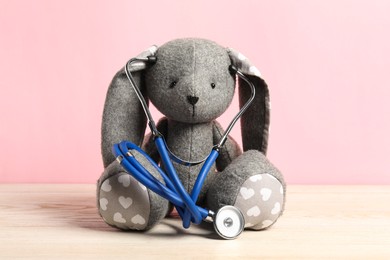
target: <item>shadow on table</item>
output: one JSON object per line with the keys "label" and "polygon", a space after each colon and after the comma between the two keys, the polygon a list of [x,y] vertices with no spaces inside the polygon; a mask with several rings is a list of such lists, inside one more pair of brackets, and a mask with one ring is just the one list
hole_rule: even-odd
{"label": "shadow on table", "polygon": [[211,223],[203,223],[199,225],[193,225],[188,229],[184,229],[180,218],[176,217],[169,217],[163,220],[155,227],[148,231],[122,231],[105,223],[98,213],[95,194],[85,193],[71,193],[66,196],[62,193],[55,194],[50,194],[50,198],[39,204],[41,214],[45,214],[49,221],[57,224],[70,225],[76,227],[98,231],[106,232],[129,233],[137,235],[157,237],[167,237],[196,236],[200,236],[211,239],[218,239],[219,237],[215,233]]}

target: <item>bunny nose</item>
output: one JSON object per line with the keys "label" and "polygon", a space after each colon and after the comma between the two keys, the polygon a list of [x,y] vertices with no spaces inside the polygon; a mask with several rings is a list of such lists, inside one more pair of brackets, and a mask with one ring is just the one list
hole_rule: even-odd
{"label": "bunny nose", "polygon": [[199,98],[200,97],[192,96],[187,96],[187,98],[188,102],[192,105],[194,105],[198,102]]}

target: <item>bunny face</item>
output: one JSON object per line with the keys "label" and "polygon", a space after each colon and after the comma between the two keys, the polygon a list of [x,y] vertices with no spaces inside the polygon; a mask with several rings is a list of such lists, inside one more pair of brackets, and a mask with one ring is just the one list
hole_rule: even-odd
{"label": "bunny face", "polygon": [[157,62],[145,73],[145,82],[146,90],[151,101],[160,112],[170,119],[181,122],[188,123],[199,123],[212,121],[221,115],[231,103],[234,94],[235,80],[229,71],[230,59],[226,49],[211,41],[200,39],[179,39],[167,43],[159,48],[156,54],[157,58]]}

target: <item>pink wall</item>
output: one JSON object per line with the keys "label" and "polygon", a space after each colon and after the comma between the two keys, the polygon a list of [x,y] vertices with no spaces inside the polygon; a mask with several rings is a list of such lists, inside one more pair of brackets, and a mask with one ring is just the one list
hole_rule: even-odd
{"label": "pink wall", "polygon": [[[272,110],[269,157],[284,173],[288,183],[353,184],[390,184],[390,119],[390,46],[390,1],[383,0],[365,1],[361,0],[323,1],[230,1],[224,0],[170,1],[0,1],[0,182],[43,182],[94,183],[102,170],[100,154],[100,126],[103,104],[107,87],[114,73],[131,57],[152,44],[161,44],[171,39],[191,36],[208,38],[241,51],[259,67],[270,86]],[[240,132],[236,130],[233,134],[238,138]]]}

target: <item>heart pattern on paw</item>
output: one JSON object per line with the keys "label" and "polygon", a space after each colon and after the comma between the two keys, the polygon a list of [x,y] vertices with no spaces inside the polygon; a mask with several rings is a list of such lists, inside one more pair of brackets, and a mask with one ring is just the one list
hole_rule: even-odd
{"label": "heart pattern on paw", "polygon": [[126,221],[123,217],[121,213],[117,212],[116,212],[113,217],[113,220],[118,223],[122,223],[120,224],[126,223]]}
{"label": "heart pattern on paw", "polygon": [[262,180],[262,176],[259,174],[255,175],[254,175],[249,178],[250,181],[254,182],[261,181]]}
{"label": "heart pattern on paw", "polygon": [[268,201],[270,199],[272,192],[272,190],[268,188],[262,188],[260,191],[260,192],[262,196],[262,200],[264,201]]}
{"label": "heart pattern on paw", "polygon": [[255,193],[255,191],[251,188],[241,187],[240,192],[240,193],[245,200],[246,200],[252,197]]}
{"label": "heart pattern on paw", "polygon": [[247,228],[245,227],[249,227],[253,226],[253,224],[249,222],[247,222],[248,223],[245,223],[244,227]]}
{"label": "heart pattern on paw", "polygon": [[105,180],[101,186],[101,189],[106,192],[107,192],[111,191],[112,187],[110,184],[109,180]]}
{"label": "heart pattern on paw", "polygon": [[137,215],[132,218],[131,217],[131,222],[134,224],[138,224],[142,225],[145,224],[145,220],[141,215],[137,214]]}
{"label": "heart pattern on paw", "polygon": [[105,211],[107,210],[108,200],[105,198],[101,198],[99,201],[100,208]]}
{"label": "heart pattern on paw", "polygon": [[278,202],[276,202],[272,210],[271,209],[271,214],[274,215],[278,214],[280,212],[281,208],[281,204]]}
{"label": "heart pattern on paw", "polygon": [[273,222],[272,220],[266,220],[262,221],[262,225],[261,228],[265,228],[270,226]]}
{"label": "heart pattern on paw", "polygon": [[249,216],[253,216],[255,217],[260,215],[260,208],[257,206],[255,206],[251,208],[247,211],[247,215]]}
{"label": "heart pattern on paw", "polygon": [[128,197],[120,196],[118,199],[119,202],[124,209],[126,209],[130,207],[132,205],[133,201],[130,197]]}
{"label": "heart pattern on paw", "polygon": [[118,182],[122,184],[125,187],[129,187],[130,185],[130,176],[127,174],[123,174],[118,177]]}

